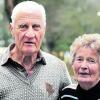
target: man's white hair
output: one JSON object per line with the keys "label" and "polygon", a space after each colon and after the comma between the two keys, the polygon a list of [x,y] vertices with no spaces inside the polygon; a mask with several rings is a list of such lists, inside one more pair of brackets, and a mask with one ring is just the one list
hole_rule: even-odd
{"label": "man's white hair", "polygon": [[11,19],[13,24],[14,20],[15,21],[17,13],[21,12],[19,11],[30,12],[30,13],[33,12],[35,10],[39,10],[41,13],[43,18],[44,24],[45,26],[46,24],[46,17],[45,10],[44,6],[40,4],[33,1],[24,1],[20,3],[15,6],[12,12]]}

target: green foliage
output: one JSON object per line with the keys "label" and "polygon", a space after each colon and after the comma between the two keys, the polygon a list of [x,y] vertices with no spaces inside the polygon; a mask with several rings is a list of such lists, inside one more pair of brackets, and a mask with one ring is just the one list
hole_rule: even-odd
{"label": "green foliage", "polygon": [[55,2],[51,1],[52,2],[56,4],[51,5],[54,8],[52,9],[48,7],[48,10],[47,15],[48,13],[47,19],[48,23],[47,38],[47,44],[49,45],[50,49],[50,50],[54,50],[58,51],[62,50],[63,51],[69,50],[69,48],[74,39],[79,35],[86,33],[91,33],[100,32],[99,26],[100,22],[100,18],[97,16],[97,12],[100,8],[97,2],[99,2],[100,4],[100,1],[94,1],[94,2],[90,0],[63,0],[59,2],[60,7],[56,6],[57,7],[53,6],[57,4]]}

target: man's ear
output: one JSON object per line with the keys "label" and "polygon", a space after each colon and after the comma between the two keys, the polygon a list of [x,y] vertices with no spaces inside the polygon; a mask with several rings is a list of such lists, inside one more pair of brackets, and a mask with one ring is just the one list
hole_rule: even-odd
{"label": "man's ear", "polygon": [[14,37],[13,30],[13,24],[11,22],[9,25],[9,29],[12,36],[13,37]]}

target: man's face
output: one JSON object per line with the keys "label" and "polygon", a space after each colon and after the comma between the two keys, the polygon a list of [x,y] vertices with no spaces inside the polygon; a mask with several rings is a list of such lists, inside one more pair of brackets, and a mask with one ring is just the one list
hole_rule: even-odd
{"label": "man's face", "polygon": [[40,48],[45,32],[45,28],[42,16],[40,12],[38,11],[34,11],[36,12],[30,13],[21,12],[17,14],[15,21],[12,25],[11,23],[11,32],[15,40],[16,45],[18,53],[19,52],[21,52],[25,54],[31,54],[35,52],[38,52]]}

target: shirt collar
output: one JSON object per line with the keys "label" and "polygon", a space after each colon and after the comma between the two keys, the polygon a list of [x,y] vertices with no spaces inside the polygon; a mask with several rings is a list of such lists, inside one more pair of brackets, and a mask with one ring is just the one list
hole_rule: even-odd
{"label": "shirt collar", "polygon": [[42,52],[40,51],[37,56],[36,63],[43,63],[41,64],[46,65],[46,61],[42,54]]}
{"label": "shirt collar", "polygon": [[[10,51],[14,48],[15,44],[13,43],[14,44],[10,44],[7,48],[6,50],[5,48],[5,50],[0,57],[1,63],[0,61],[0,65],[2,65],[6,63],[10,57]],[[42,51],[40,50],[37,56],[36,63],[37,64],[41,64],[46,65],[46,61],[44,57],[43,56]]]}

